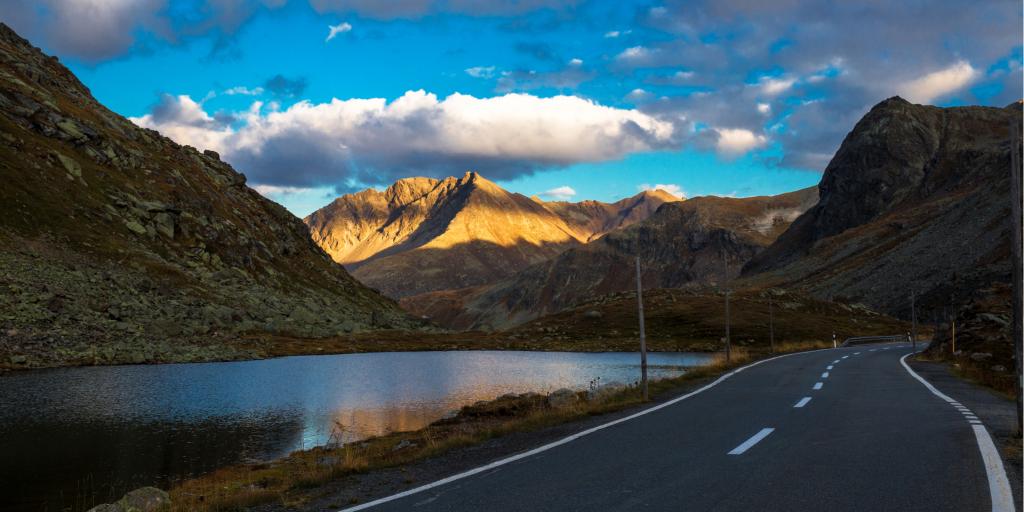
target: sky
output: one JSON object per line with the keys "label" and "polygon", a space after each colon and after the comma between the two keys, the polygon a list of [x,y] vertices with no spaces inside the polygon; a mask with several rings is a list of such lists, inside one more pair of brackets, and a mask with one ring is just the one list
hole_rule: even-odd
{"label": "sky", "polygon": [[69,67],[105,106],[182,144],[217,151],[262,193],[303,217],[341,194],[372,187],[381,189],[406,176],[455,177],[473,170],[511,190],[552,200],[616,200],[653,187],[688,197],[709,194],[741,197],[780,193],[815,185],[843,138],[873,105],[896,94],[918,104],[1004,106],[1022,97],[1022,9],[1019,1],[871,0],[837,2],[790,0],[708,0],[656,2],[558,0],[179,0],[5,0],[0,19]]}

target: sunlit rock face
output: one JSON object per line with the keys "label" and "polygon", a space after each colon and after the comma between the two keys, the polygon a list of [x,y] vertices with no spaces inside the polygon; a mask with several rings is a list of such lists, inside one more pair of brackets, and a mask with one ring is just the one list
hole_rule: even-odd
{"label": "sunlit rock face", "polygon": [[473,171],[459,178],[451,177],[443,179],[411,178],[400,180],[382,192],[370,189],[340,197],[305,219],[314,241],[338,262],[344,264],[363,282],[393,297],[402,297],[430,291],[462,288],[490,283],[585,243],[607,232],[647,218],[662,204],[680,199],[662,191],[645,192],[612,204],[590,201],[576,203],[543,201],[506,191]]}
{"label": "sunlit rock face", "polygon": [[[212,359],[239,356],[231,347],[215,342],[247,331],[317,336],[377,327],[414,325],[395,303],[359,283],[312,242],[302,221],[247,186],[245,177],[214,154],[179,145],[155,131],[143,129],[100,105],[69,70],[0,23],[0,177],[0,304],[0,360],[9,361],[4,351],[18,347],[17,364],[36,365]],[[180,348],[179,340],[203,338],[204,347]]]}
{"label": "sunlit rock face", "polygon": [[747,265],[743,273],[805,289],[820,297],[837,297],[862,302],[903,317],[909,314],[909,293],[916,292],[919,307],[935,312],[992,284],[1009,281],[1009,213],[1010,125],[1020,122],[1021,102],[1004,107],[938,107],[912,104],[896,96],[878,104],[855,125],[827,167],[819,186],[820,202],[792,223],[791,228]]}
{"label": "sunlit rock face", "polygon": [[446,290],[402,298],[401,305],[414,313],[427,316],[440,324],[460,328],[502,329],[571,307],[585,300],[611,293],[633,290],[635,286],[634,260],[638,255],[642,262],[644,287],[661,288],[720,283],[727,266],[730,277],[736,277],[743,264],[770,244],[787,228],[794,217],[814,205],[817,199],[817,189],[810,188],[782,195],[745,198],[700,197],[663,205],[647,219],[622,229],[614,230],[586,245],[568,250],[551,259],[531,266],[493,284],[459,290]]}

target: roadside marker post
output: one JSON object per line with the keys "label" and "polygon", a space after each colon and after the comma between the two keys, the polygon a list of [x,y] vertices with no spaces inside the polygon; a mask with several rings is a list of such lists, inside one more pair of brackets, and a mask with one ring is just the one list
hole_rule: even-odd
{"label": "roadside marker post", "polygon": [[836,334],[834,331],[832,334],[833,346],[833,348],[837,348],[837,339]]}
{"label": "roadside marker post", "polygon": [[772,294],[770,289],[769,291],[769,317],[770,339],[770,345],[771,353],[775,354],[774,336],[773,313]]}
{"label": "roadside marker post", "polygon": [[645,403],[648,399],[648,384],[647,361],[645,334],[644,314],[642,296],[642,286],[640,262],[639,256],[635,258],[636,266],[637,292],[639,324],[640,347],[641,363],[641,376],[642,398]]}

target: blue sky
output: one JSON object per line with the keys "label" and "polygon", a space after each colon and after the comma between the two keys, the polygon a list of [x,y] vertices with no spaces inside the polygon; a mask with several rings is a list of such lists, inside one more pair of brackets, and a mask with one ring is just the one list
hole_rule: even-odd
{"label": "blue sky", "polygon": [[470,0],[373,2],[364,0],[11,0],[0,14],[1,19],[69,66],[107,107],[182,143],[217,150],[262,192],[302,216],[339,194],[416,175],[440,177],[476,170],[514,191],[556,199],[616,200],[655,185],[691,196],[709,194],[747,196],[778,193],[814,185],[845,134],[874,103],[897,94],[917,103],[1004,105],[1021,98],[1021,8],[1018,1],[844,2],[713,0],[680,2],[592,2],[568,0]]}

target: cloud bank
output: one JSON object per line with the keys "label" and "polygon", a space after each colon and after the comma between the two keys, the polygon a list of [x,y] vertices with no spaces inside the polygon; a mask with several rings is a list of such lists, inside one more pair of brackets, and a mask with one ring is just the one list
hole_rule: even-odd
{"label": "cloud bank", "polygon": [[164,96],[151,113],[131,120],[138,125],[158,130],[180,143],[215,151],[248,175],[252,183],[282,187],[334,186],[343,189],[346,183],[385,184],[409,175],[445,176],[473,168],[495,179],[509,179],[543,168],[620,159],[631,153],[678,147],[677,126],[635,110],[608,107],[574,96],[537,97],[525,93],[482,98],[455,93],[443,99],[423,91],[410,91],[390,102],[382,98],[337,100],[324,103],[299,102],[279,112],[258,101],[246,111],[225,116],[235,123],[221,121],[188,96]]}

